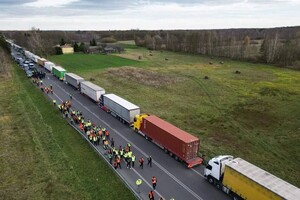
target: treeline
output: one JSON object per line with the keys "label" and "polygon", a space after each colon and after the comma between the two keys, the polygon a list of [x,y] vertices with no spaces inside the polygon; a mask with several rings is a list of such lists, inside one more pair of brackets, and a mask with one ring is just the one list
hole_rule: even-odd
{"label": "treeline", "polygon": [[145,30],[109,31],[42,31],[34,28],[29,31],[5,31],[4,33],[7,38],[14,39],[16,43],[39,55],[46,56],[50,54],[55,54],[54,46],[58,44],[62,37],[66,43],[81,47],[93,46],[101,43],[109,43],[122,40],[135,40],[136,45],[145,47],[154,50],[169,50],[171,51],[222,57],[274,64],[292,67],[300,69],[300,27],[281,27],[283,28],[261,29],[231,29],[209,30],[169,30],[149,31]]}
{"label": "treeline", "polygon": [[244,60],[274,64],[282,66],[288,66],[300,69],[300,27],[293,27],[291,28],[257,29],[245,29],[211,30],[172,31],[146,32],[135,37],[135,41],[136,45],[145,47],[152,50],[167,50],[194,54],[198,54]]}

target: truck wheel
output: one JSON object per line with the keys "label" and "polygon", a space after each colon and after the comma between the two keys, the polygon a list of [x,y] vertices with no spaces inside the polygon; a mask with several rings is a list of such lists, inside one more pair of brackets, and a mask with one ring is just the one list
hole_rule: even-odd
{"label": "truck wheel", "polygon": [[212,184],[214,183],[214,179],[210,176],[208,177],[208,181],[211,185]]}
{"label": "truck wheel", "polygon": [[175,155],[175,160],[178,161],[178,157],[176,156]]}
{"label": "truck wheel", "polygon": [[233,200],[241,200],[235,195],[233,195]]}
{"label": "truck wheel", "polygon": [[145,139],[148,140],[148,136],[146,135],[145,134]]}
{"label": "truck wheel", "polygon": [[135,127],[135,132],[138,133],[138,129],[136,128]]}
{"label": "truck wheel", "polygon": [[168,153],[168,151],[165,147],[164,149],[165,153]]}
{"label": "truck wheel", "polygon": [[221,185],[219,183],[217,184],[216,185],[217,189],[221,189]]}
{"label": "truck wheel", "polygon": [[173,154],[171,151],[169,154],[172,158]]}

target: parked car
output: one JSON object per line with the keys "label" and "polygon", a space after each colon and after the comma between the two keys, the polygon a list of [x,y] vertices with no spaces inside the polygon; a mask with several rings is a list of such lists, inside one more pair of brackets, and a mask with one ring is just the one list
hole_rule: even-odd
{"label": "parked car", "polygon": [[26,71],[27,77],[29,78],[33,76],[33,73],[30,71]]}

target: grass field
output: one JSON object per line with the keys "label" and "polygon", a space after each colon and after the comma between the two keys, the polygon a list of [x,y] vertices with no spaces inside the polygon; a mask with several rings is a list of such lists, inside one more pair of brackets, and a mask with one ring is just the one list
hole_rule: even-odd
{"label": "grass field", "polygon": [[[300,173],[298,169],[300,162],[300,72],[261,64],[254,64],[223,59],[224,64],[220,64],[221,59],[163,51],[151,51],[152,56],[148,50],[126,43],[126,52],[106,57],[108,63],[112,63],[120,57],[133,60],[134,64],[129,66],[128,62],[120,63],[108,69],[105,63],[101,64],[101,69],[90,71],[86,70],[78,71],[79,65],[66,65],[68,70],[73,71],[77,70],[81,75],[87,79],[93,78],[97,84],[106,89],[107,93],[115,93],[140,106],[143,112],[154,114],[199,137],[201,141],[200,152],[210,157],[221,154],[230,154],[241,157],[300,187]],[[58,59],[65,60],[68,56],[56,56],[52,59],[63,65]],[[234,73],[238,70],[240,74]],[[204,79],[205,75],[209,79]],[[139,55],[142,59],[138,60]]]}
{"label": "grass field", "polygon": [[100,70],[106,68],[112,67],[129,66],[135,66],[139,65],[139,62],[138,62],[128,59],[120,57],[116,57],[111,55],[98,55],[92,54],[88,55],[82,54],[67,54],[69,55],[64,55],[51,57],[51,59],[50,60],[61,65],[67,69],[72,69],[72,72],[79,73],[89,72],[94,71]]}
{"label": "grass field", "polygon": [[72,129],[53,106],[51,102],[25,78],[24,72],[17,66],[11,64],[10,76],[0,76],[0,132],[1,136],[0,145],[0,199],[115,199],[135,199],[130,191],[126,189],[119,179],[109,167],[99,157],[81,137],[76,131]]}

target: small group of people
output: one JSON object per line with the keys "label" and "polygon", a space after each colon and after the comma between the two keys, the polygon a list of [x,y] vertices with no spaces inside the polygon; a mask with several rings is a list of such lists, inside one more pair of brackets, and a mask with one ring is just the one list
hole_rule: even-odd
{"label": "small group of people", "polygon": [[46,73],[41,71],[34,71],[32,77],[32,78],[39,79],[40,79],[40,80],[45,78],[46,77]]}
{"label": "small group of people", "polygon": [[33,83],[35,83],[39,88],[40,86],[41,91],[46,93],[49,94],[49,93],[53,94],[53,87],[51,83],[49,86],[44,86],[43,81],[42,79],[36,78],[32,78]]}
{"label": "small group of people", "polygon": [[[111,164],[113,164],[114,168],[116,169],[120,168],[121,170],[121,160],[124,159],[127,167],[128,169],[134,168],[136,158],[131,149],[131,145],[132,144],[128,143],[127,144],[124,148],[121,146],[117,149],[113,144],[112,149],[108,150],[108,156]],[[114,162],[112,163],[112,162],[114,158]]]}

